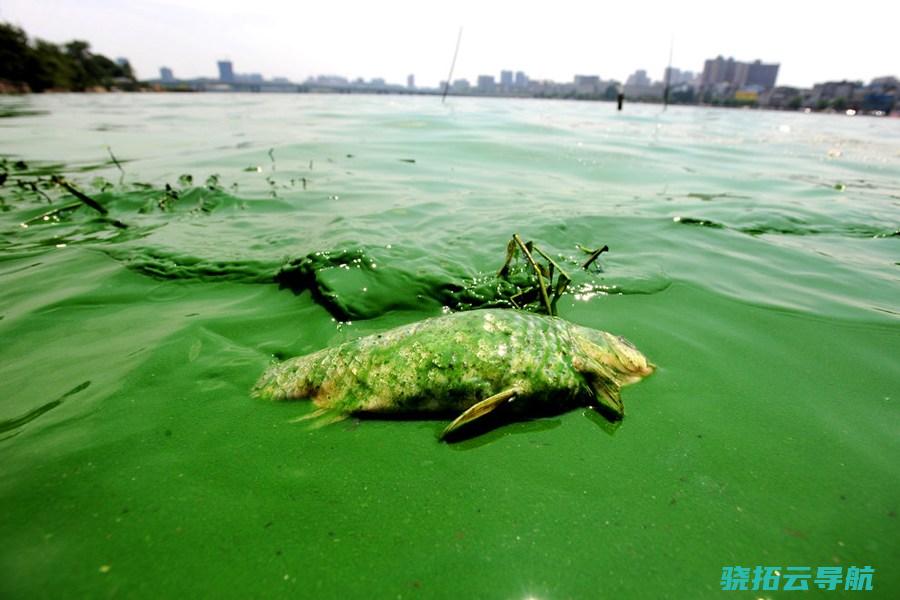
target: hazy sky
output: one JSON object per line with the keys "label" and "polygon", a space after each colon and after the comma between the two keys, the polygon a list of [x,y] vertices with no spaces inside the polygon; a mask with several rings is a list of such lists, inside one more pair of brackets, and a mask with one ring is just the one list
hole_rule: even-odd
{"label": "hazy sky", "polygon": [[646,69],[652,78],[661,79],[674,36],[674,67],[700,71],[704,60],[720,54],[747,61],[755,59],[781,63],[778,84],[806,86],[829,79],[868,79],[885,75],[900,76],[900,1],[846,2],[823,0],[758,0],[741,3],[724,0],[575,1],[509,2],[446,0],[441,2],[393,0],[368,1],[334,0],[299,1],[243,0],[0,0],[0,19],[22,26],[29,34],[55,42],[84,38],[96,51],[112,57],[127,56],[140,78],[158,77],[159,66],[171,66],[177,77],[216,76],[216,60],[230,58],[237,73],[259,72],[267,77],[284,76],[299,82],[316,74],[335,74],[353,78],[384,77],[388,82],[405,83],[407,74],[415,74],[417,85],[434,86],[447,75],[459,26],[464,28],[454,79],[521,69],[531,78],[570,81],[575,74],[593,74],[623,80],[636,69]]}

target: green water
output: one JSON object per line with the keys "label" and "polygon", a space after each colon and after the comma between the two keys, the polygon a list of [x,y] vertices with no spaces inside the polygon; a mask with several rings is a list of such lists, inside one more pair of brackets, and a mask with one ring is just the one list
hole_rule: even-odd
{"label": "green water", "polygon": [[[0,145],[10,176],[0,191],[0,596],[6,598],[76,597],[671,598],[718,596],[722,566],[874,566],[874,590],[863,597],[900,598],[898,500],[900,496],[900,245],[900,120],[628,105],[621,115],[603,103],[383,97],[209,95],[72,95],[2,99]],[[626,336],[659,366],[657,373],[622,394],[629,416],[612,428],[585,411],[516,424],[450,446],[435,440],[446,421],[349,421],[313,431],[288,421],[311,410],[307,403],[271,404],[249,398],[249,389],[274,356],[293,356],[442,312],[439,286],[495,272],[515,231],[572,266],[585,255],[575,246],[609,246],[600,271],[579,274],[577,293],[558,302],[561,317]],[[272,279],[285,262],[320,252],[356,252],[364,261],[322,270],[323,281],[364,317],[341,324],[308,292],[281,289]],[[41,219],[40,215],[75,199],[58,188],[44,190],[50,201],[13,183],[49,171],[61,172],[110,211],[106,219],[86,207]],[[747,592],[733,597],[794,597],[788,592]]]}

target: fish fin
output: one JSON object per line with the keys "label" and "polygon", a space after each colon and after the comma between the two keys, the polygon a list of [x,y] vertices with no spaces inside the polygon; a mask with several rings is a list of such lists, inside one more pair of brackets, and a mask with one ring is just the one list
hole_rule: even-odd
{"label": "fish fin", "polygon": [[338,422],[347,418],[347,415],[335,411],[331,409],[324,408],[320,408],[310,413],[290,420],[290,423],[310,422],[309,423],[311,429],[316,429]]}
{"label": "fish fin", "polygon": [[616,383],[600,378],[594,378],[589,383],[595,399],[598,403],[603,414],[612,420],[619,420],[624,417],[625,411],[620,395],[620,387]]}
{"label": "fish fin", "polygon": [[511,400],[521,391],[517,388],[513,387],[485,399],[477,403],[470,407],[461,414],[442,431],[439,439],[444,439],[449,434],[455,431],[460,427],[477,419],[489,413],[498,407]]}
{"label": "fish fin", "polygon": [[573,360],[573,366],[583,375],[603,415],[612,420],[619,420],[623,418],[625,413],[624,406],[621,400],[620,393],[621,384],[617,381],[617,375],[613,370],[599,362],[589,358],[585,359]]}
{"label": "fish fin", "polygon": [[316,419],[323,416],[329,412],[327,409],[319,408],[305,415],[300,416],[290,420],[289,422],[294,423],[302,422],[310,420]]}

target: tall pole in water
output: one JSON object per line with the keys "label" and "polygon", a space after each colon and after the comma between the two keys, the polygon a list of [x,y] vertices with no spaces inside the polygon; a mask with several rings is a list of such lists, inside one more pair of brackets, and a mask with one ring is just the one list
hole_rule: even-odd
{"label": "tall pole in water", "polygon": [[444,103],[448,92],[449,86],[451,82],[461,40],[461,36],[463,30],[462,25],[459,30],[455,49],[451,65],[449,74],[446,82],[444,88],[442,96],[442,103]]}
{"label": "tall pole in water", "polygon": [[665,74],[664,81],[664,112],[666,109],[668,104],[670,83],[671,77],[672,63],[674,43],[674,33],[670,42],[670,50],[668,64]]}

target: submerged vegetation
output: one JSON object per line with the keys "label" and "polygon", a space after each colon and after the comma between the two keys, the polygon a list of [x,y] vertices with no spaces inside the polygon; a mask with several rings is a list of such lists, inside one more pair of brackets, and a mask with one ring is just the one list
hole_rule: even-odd
{"label": "submerged vegetation", "polygon": [[[120,171],[118,183],[97,175],[87,183],[78,182],[59,165],[39,165],[0,158],[0,212],[15,211],[16,228],[0,232],[0,247],[22,250],[55,245],[60,247],[104,241],[103,252],[133,270],[158,279],[213,280],[276,284],[299,295],[306,293],[340,322],[372,318],[393,310],[413,310],[429,304],[436,311],[460,311],[484,308],[515,308],[551,315],[557,314],[557,303],[565,294],[644,293],[640,284],[610,284],[596,280],[604,272],[597,259],[608,247],[593,250],[577,245],[573,247],[584,255],[552,255],[534,243],[514,234],[506,247],[506,257],[499,269],[472,274],[452,267],[424,273],[411,269],[409,254],[402,250],[393,251],[357,246],[319,250],[295,257],[266,261],[248,259],[207,259],[135,244],[155,231],[178,220],[200,218],[222,208],[243,211],[249,204],[233,195],[238,185],[233,183],[227,193],[218,174],[209,175],[202,185],[196,185],[193,174],[182,174],[175,182],[158,184],[126,180],[124,162],[109,150],[109,159],[101,167]],[[503,254],[498,252],[498,266]]]}
{"label": "submerged vegetation", "polygon": [[[5,225],[0,232],[0,248],[15,253],[39,251],[46,247],[93,246],[130,270],[159,280],[212,281],[275,285],[312,300],[339,322],[372,319],[393,311],[453,312],[487,308],[514,308],[554,316],[563,297],[584,300],[600,295],[653,294],[671,285],[668,276],[642,267],[626,268],[628,260],[601,261],[609,247],[586,247],[577,243],[601,241],[572,239],[565,247],[552,249],[514,234],[504,249],[496,240],[486,241],[484,266],[475,272],[450,259],[421,269],[418,250],[398,244],[385,247],[346,242],[318,247],[299,244],[285,249],[281,255],[235,248],[227,252],[217,249],[207,256],[163,241],[175,228],[193,229],[207,219],[248,219],[247,209],[260,201],[293,210],[293,198],[312,194],[316,188],[312,170],[303,177],[285,170],[275,172],[274,151],[269,152],[272,170],[257,182],[253,199],[238,197],[238,183],[224,183],[219,173],[200,178],[185,172],[170,182],[136,182],[125,173],[129,160],[118,158],[109,148],[107,161],[73,167],[0,158],[0,213],[5,213]],[[897,229],[861,223],[804,223],[775,215],[721,222],[699,214],[667,217],[674,226],[703,228],[726,235],[736,232],[753,236],[772,234],[808,235],[834,233],[858,237],[896,237]],[[719,193],[690,193],[686,197],[706,203],[727,202],[732,197]],[[113,180],[86,172],[119,173]],[[252,172],[262,174],[262,167],[253,167]],[[863,185],[850,181],[840,186]],[[826,186],[816,179],[812,185]]]}
{"label": "submerged vegetation", "polygon": [[[388,310],[412,310],[429,303],[446,311],[461,311],[491,308],[515,308],[541,314],[556,315],[558,302],[563,295],[582,292],[587,288],[601,294],[600,287],[591,276],[603,273],[596,260],[608,247],[592,250],[581,248],[589,257],[581,263],[572,256],[552,258],[532,241],[524,242],[518,234],[513,234],[506,251],[506,259],[499,271],[474,274],[454,273],[446,277],[411,272],[402,265],[390,265],[390,269],[376,268],[377,258],[362,248],[314,252],[302,257],[288,260],[276,273],[275,282],[299,295],[306,291],[338,321],[372,318]],[[570,275],[558,262],[565,262],[579,269],[583,277]],[[578,285],[571,289],[573,279],[578,280]]]}
{"label": "submerged vegetation", "polygon": [[138,85],[128,61],[116,62],[102,55],[91,52],[89,42],[75,40],[59,45],[39,39],[29,40],[24,30],[7,23],[0,23],[0,91],[15,92],[70,91],[87,91],[112,88],[133,89]]}
{"label": "submerged vegetation", "polygon": [[[59,222],[69,220],[75,211],[83,207],[88,208],[110,225],[123,229],[129,228],[125,223],[109,216],[111,211],[93,193],[102,195],[114,192],[141,192],[138,197],[147,197],[137,212],[142,214],[157,210],[165,212],[173,209],[176,202],[190,189],[193,179],[191,175],[183,175],[179,178],[180,190],[167,183],[161,188],[153,184],[141,182],[124,183],[122,179],[116,184],[100,176],[94,177],[89,184],[93,191],[85,192],[83,187],[65,175],[58,165],[30,165],[23,160],[13,161],[0,157],[0,211],[12,210],[9,202],[56,205],[52,208],[22,221],[20,225],[25,228],[38,223]],[[212,175],[206,180],[204,189],[211,192],[221,191],[218,175]],[[201,196],[194,209],[207,212],[211,209]],[[124,171],[120,162],[110,150],[110,165],[115,165],[124,176]]]}

